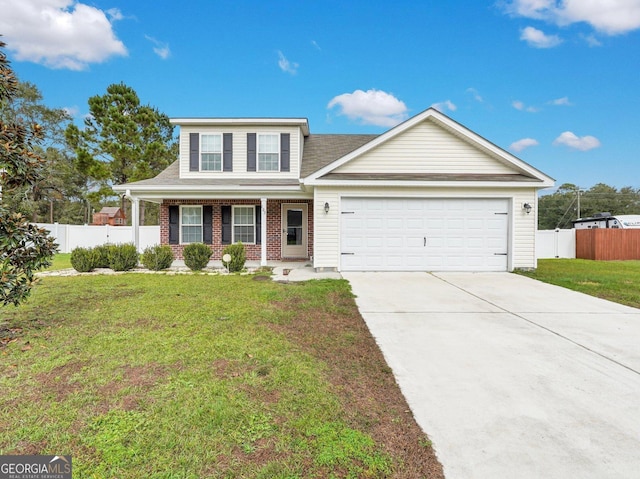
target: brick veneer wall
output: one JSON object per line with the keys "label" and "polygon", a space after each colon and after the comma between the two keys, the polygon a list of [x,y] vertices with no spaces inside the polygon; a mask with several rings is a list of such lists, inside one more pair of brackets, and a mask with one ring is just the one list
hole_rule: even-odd
{"label": "brick veneer wall", "polygon": [[[222,227],[221,207],[237,205],[260,205],[260,200],[164,200],[160,207],[160,236],[161,244],[169,244],[169,205],[211,205],[213,209],[212,233],[213,243],[211,247],[213,252],[212,260],[220,260],[225,246],[221,243]],[[292,204],[308,204],[307,242],[309,259],[313,256],[313,200],[267,200],[267,260],[281,260],[281,230],[282,226],[281,217],[281,207],[283,203]],[[248,260],[261,260],[261,244],[244,244]],[[183,259],[182,251],[185,245],[180,244],[176,245],[170,245],[176,259]]]}

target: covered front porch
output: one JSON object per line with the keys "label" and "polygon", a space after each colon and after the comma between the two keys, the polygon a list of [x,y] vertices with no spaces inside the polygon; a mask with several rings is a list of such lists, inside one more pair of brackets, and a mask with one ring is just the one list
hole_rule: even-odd
{"label": "covered front porch", "polygon": [[[187,198],[163,199],[160,204],[160,244],[170,246],[177,260],[182,260],[185,246],[195,242],[201,242],[209,245],[212,251],[212,261],[221,261],[224,249],[228,245],[239,242],[244,244],[248,261],[259,262],[259,266],[267,266],[269,261],[295,260],[313,260],[313,200],[305,198],[227,198]],[[138,241],[137,198],[131,198],[134,205],[132,218],[134,234],[134,241],[138,246]]]}

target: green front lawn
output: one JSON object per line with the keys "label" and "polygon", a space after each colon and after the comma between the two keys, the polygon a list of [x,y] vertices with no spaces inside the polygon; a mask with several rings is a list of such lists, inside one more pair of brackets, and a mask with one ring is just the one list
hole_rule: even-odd
{"label": "green front lawn", "polygon": [[54,271],[59,270],[68,269],[72,268],[70,259],[71,255],[70,253],[57,253],[54,257],[52,264],[46,271]]}
{"label": "green front lawn", "polygon": [[129,274],[114,276],[44,277],[25,306],[0,309],[0,454],[72,454],[75,478],[204,478],[442,477],[441,468],[426,437],[416,424],[390,370],[358,313],[347,281],[313,281],[302,284],[283,284],[254,280],[252,276],[162,275]]}
{"label": "green front lawn", "polygon": [[538,261],[538,267],[536,271],[519,273],[542,281],[561,286],[605,299],[635,307],[640,309],[640,261],[598,261],[575,259],[543,259]]}

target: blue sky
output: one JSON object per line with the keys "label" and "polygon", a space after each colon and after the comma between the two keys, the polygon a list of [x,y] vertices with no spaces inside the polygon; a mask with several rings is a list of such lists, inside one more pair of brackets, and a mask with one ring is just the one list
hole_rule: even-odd
{"label": "blue sky", "polygon": [[187,2],[103,0],[0,0],[0,33],[7,44],[6,51],[19,78],[37,84],[48,106],[67,108],[79,122],[88,113],[87,98],[105,92],[108,84],[123,82],[135,89],[142,101],[173,117],[307,117],[312,133],[378,133],[432,106],[484,137],[555,178],[558,185],[568,182],[587,188],[598,183],[640,188],[640,0],[582,0],[312,1],[191,1]]}

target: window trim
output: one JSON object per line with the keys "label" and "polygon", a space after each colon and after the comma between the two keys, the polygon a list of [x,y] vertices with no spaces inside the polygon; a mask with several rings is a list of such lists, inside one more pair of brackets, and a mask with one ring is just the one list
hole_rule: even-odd
{"label": "window trim", "polygon": [[[223,172],[224,168],[224,138],[222,133],[200,133],[199,144],[199,171],[208,173],[211,172]],[[220,157],[220,169],[203,169],[203,154],[208,154],[211,153],[219,153]],[[203,138],[204,136],[217,136],[220,140],[220,148],[219,152],[209,151],[205,152],[203,148],[204,143]]]}
{"label": "window trim", "polygon": [[[256,209],[255,205],[232,205],[231,226],[231,243],[235,244],[237,241],[235,237],[235,226],[253,226],[253,242],[243,242],[243,244],[256,244],[256,230],[257,226],[256,215]],[[235,225],[235,219],[236,215],[235,212],[237,208],[250,208],[252,212],[252,225],[245,224],[241,224]]]}
{"label": "window trim", "polygon": [[[258,133],[256,141],[256,171],[266,173],[277,173],[281,171],[281,135],[278,133]],[[276,137],[277,141],[277,145],[276,152],[278,158],[277,163],[277,169],[271,170],[260,169],[260,153],[261,155],[260,146],[261,142],[260,141],[261,138],[267,137],[268,136],[272,136]]]}
{"label": "window trim", "polygon": [[[179,244],[190,244],[200,242],[204,242],[204,230],[203,205],[190,205],[180,205],[179,212]],[[194,224],[186,225],[183,224],[183,208],[188,208],[199,208],[200,212],[200,237],[199,241],[187,242],[183,242],[183,226],[198,226]]]}

